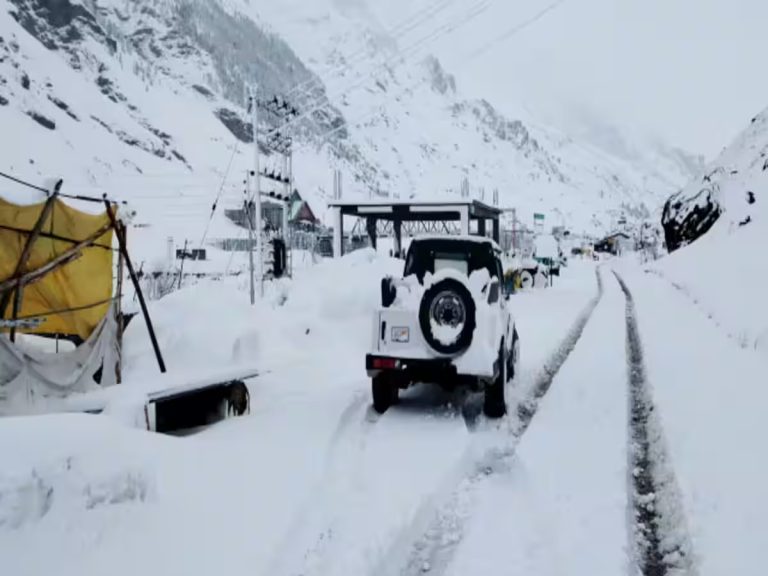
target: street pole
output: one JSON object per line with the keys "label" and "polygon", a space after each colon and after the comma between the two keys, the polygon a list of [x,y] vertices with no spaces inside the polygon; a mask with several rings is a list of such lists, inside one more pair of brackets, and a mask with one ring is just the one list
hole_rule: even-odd
{"label": "street pole", "polygon": [[284,239],[286,246],[286,254],[288,261],[288,273],[289,277],[293,277],[293,250],[290,226],[290,210],[292,206],[292,197],[294,189],[293,158],[293,150],[291,147],[288,160],[288,190],[287,199],[284,205],[284,224],[285,228],[284,233],[285,237]]}
{"label": "street pole", "polygon": [[[253,229],[254,225],[253,218],[253,199],[247,196],[245,202],[245,213],[247,220],[249,235],[248,251],[249,253],[249,267],[250,289],[250,299],[251,305],[255,305],[255,291],[254,268],[254,259],[253,250],[254,238]],[[247,188],[250,195],[251,189],[251,172],[247,171]]]}
{"label": "street pole", "polygon": [[517,223],[516,208],[512,210],[512,249],[513,255],[517,256]]}
{"label": "street pole", "polygon": [[258,85],[255,85],[251,94],[252,118],[252,127],[254,143],[254,186],[255,192],[253,196],[253,200],[255,208],[255,225],[256,241],[257,261],[258,265],[256,269],[259,283],[259,294],[263,298],[263,257],[262,234],[262,214],[260,180],[260,168],[258,128],[258,112],[259,104],[257,99],[258,95]]}
{"label": "street pole", "polygon": [[292,179],[292,173],[291,160],[289,156],[290,152],[286,152],[283,157],[283,174],[285,181],[284,188],[286,200],[283,205],[282,219],[283,235],[283,239],[286,244],[287,249],[288,235],[288,210],[291,193]]}

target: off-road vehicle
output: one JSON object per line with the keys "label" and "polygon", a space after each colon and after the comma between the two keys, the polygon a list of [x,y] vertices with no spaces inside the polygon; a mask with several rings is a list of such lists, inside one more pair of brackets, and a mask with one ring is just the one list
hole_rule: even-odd
{"label": "off-road vehicle", "polygon": [[367,371],[372,380],[373,405],[377,412],[383,413],[398,401],[400,390],[418,383],[435,383],[450,390],[462,385],[484,393],[484,412],[488,417],[497,418],[505,415],[505,384],[512,379],[519,353],[519,339],[502,284],[503,275],[499,247],[489,238],[462,236],[438,236],[414,239],[408,251],[402,279],[384,278],[381,285],[381,307],[375,312],[372,351],[366,358]]}

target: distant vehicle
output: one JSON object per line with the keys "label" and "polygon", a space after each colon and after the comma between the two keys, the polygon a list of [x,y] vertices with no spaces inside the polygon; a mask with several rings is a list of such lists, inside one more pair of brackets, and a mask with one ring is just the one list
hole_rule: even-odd
{"label": "distant vehicle", "polygon": [[508,293],[504,290],[500,250],[492,240],[486,238],[438,236],[415,239],[409,248],[402,279],[386,278],[382,279],[382,307],[375,312],[372,352],[365,357],[367,371],[372,380],[373,405],[377,412],[383,413],[398,401],[399,391],[420,382],[435,383],[447,389],[465,386],[484,393],[484,413],[490,418],[500,418],[506,413],[504,385],[513,378],[519,354],[519,337],[507,301]]}
{"label": "distant vehicle", "polygon": [[548,276],[559,276],[562,262],[559,245],[557,239],[552,235],[544,234],[536,237],[535,242],[535,249],[534,256],[537,262],[541,264],[545,269]]}

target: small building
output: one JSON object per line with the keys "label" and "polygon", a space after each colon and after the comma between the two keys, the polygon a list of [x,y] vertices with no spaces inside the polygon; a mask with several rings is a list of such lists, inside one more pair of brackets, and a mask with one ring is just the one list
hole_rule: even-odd
{"label": "small building", "polygon": [[319,221],[312,210],[310,205],[301,196],[297,190],[294,190],[289,203],[289,221],[292,227],[308,230],[313,230],[317,228]]}
{"label": "small building", "polygon": [[633,247],[630,236],[623,232],[616,232],[595,243],[594,248],[594,252],[607,253],[615,255],[620,255],[632,249]]}
{"label": "small building", "polygon": [[185,249],[176,249],[176,260],[184,260],[203,261],[207,260],[207,253],[206,249],[198,248],[183,250]]}

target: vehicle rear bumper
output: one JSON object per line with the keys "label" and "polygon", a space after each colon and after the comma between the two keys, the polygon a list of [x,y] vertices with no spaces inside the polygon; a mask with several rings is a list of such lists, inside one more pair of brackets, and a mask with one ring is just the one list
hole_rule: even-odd
{"label": "vehicle rear bumper", "polygon": [[369,377],[374,377],[386,373],[397,380],[401,388],[405,388],[415,383],[435,383],[447,388],[453,388],[465,385],[474,388],[488,383],[493,379],[485,376],[466,374],[460,374],[451,359],[445,358],[423,359],[412,359],[395,357],[369,353],[366,357],[366,370]]}

